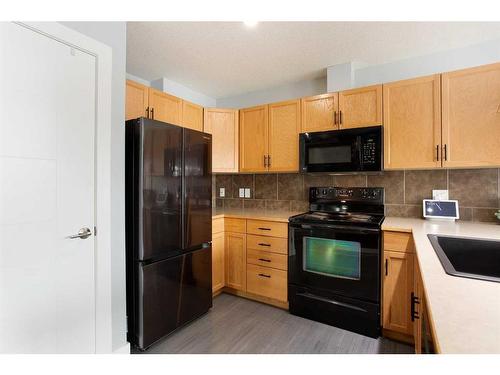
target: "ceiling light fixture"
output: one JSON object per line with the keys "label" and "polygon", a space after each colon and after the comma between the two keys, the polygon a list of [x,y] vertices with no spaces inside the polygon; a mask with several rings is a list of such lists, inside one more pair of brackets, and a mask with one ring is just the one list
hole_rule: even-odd
{"label": "ceiling light fixture", "polygon": [[258,23],[258,21],[243,21],[244,25],[250,28],[251,28],[255,27]]}

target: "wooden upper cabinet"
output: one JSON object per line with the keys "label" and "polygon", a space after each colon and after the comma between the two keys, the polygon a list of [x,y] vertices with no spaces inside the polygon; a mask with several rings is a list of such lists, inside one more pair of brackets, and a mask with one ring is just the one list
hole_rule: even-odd
{"label": "wooden upper cabinet", "polygon": [[240,109],[240,172],[260,172],[267,171],[267,162],[264,158],[268,156],[268,105]]}
{"label": "wooden upper cabinet", "polygon": [[442,75],[443,154],[444,158],[443,167],[473,167],[500,166],[500,63],[479,67],[446,73]]}
{"label": "wooden upper cabinet", "polygon": [[147,117],[146,110],[148,106],[148,93],[149,89],[148,87],[130,80],[126,80],[126,102],[125,106],[126,110],[126,120],[135,119],[141,117]]}
{"label": "wooden upper cabinet", "polygon": [[185,100],[182,100],[182,125],[183,127],[199,131],[203,131],[203,107]]}
{"label": "wooden upper cabinet", "polygon": [[149,88],[149,105],[151,113],[150,117],[156,120],[165,122],[176,125],[182,125],[182,99],[168,94],[155,89]]}
{"label": "wooden upper cabinet", "polygon": [[339,115],[338,120],[340,129],[365,127],[378,125],[382,125],[382,85],[374,85],[372,86],[343,91],[339,93]]}
{"label": "wooden upper cabinet", "polygon": [[294,172],[298,171],[299,165],[299,136],[301,119],[300,114],[301,109],[300,100],[293,100],[284,102],[269,104],[269,159],[268,161],[269,171],[283,172],[286,171]]}
{"label": "wooden upper cabinet", "polygon": [[311,132],[338,129],[338,123],[337,119],[338,111],[338,93],[329,93],[320,95],[302,98],[301,103],[302,117],[301,132]]}
{"label": "wooden upper cabinet", "polygon": [[383,85],[384,137],[384,169],[396,169],[405,168],[412,169],[441,167],[440,147],[441,143],[441,109],[440,86],[440,74],[396,82]]}
{"label": "wooden upper cabinet", "polygon": [[414,274],[414,255],[410,253],[406,253],[393,251],[384,251],[384,265],[386,270],[383,282],[383,328],[389,330],[409,335],[413,335],[413,325],[410,314],[411,302],[411,293],[413,290]]}
{"label": "wooden upper cabinet", "polygon": [[204,113],[204,132],[212,134],[212,172],[238,172],[239,127],[238,126],[238,110],[229,109],[205,108]]}

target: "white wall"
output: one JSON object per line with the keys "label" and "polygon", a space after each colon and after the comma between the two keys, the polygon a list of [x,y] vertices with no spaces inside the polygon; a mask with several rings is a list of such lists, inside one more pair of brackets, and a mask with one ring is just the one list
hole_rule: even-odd
{"label": "white wall", "polygon": [[246,93],[241,95],[217,99],[217,107],[222,108],[243,108],[268,103],[282,101],[307,96],[325,93],[326,91],[326,77],[322,77],[317,79],[305,81],[297,82],[277,87]]}
{"label": "white wall", "polygon": [[62,22],[62,24],[103,43],[111,47],[113,51],[112,62],[112,101],[111,118],[112,122],[111,131],[112,142],[111,146],[111,224],[112,298],[112,342],[113,350],[117,350],[127,345],[126,336],[126,292],[125,269],[125,195],[124,186],[125,172],[124,168],[125,140],[124,123],[125,119],[126,35],[126,22]]}

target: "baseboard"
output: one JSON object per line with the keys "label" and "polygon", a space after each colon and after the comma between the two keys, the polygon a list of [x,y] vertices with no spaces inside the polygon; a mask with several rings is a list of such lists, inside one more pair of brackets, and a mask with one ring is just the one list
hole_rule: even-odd
{"label": "baseboard", "polygon": [[226,293],[235,295],[241,297],[267,304],[286,310],[288,310],[289,306],[288,302],[279,301],[277,300],[262,296],[257,295],[250,293],[238,290],[228,287],[224,287],[222,291]]}
{"label": "baseboard", "polygon": [[127,344],[113,351],[113,354],[130,354],[130,343],[127,343]]}
{"label": "baseboard", "polygon": [[382,336],[396,341],[402,342],[407,344],[414,345],[414,337],[411,335],[405,334],[398,332],[397,332],[384,329],[382,331]]}

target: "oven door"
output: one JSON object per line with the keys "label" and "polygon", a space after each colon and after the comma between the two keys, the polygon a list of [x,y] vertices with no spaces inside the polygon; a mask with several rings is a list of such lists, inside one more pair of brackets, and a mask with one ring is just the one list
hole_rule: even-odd
{"label": "oven door", "polygon": [[380,297],[380,246],[381,237],[379,229],[365,229],[353,227],[307,224],[289,224],[289,283],[298,286],[321,289],[332,293],[379,303]]}

